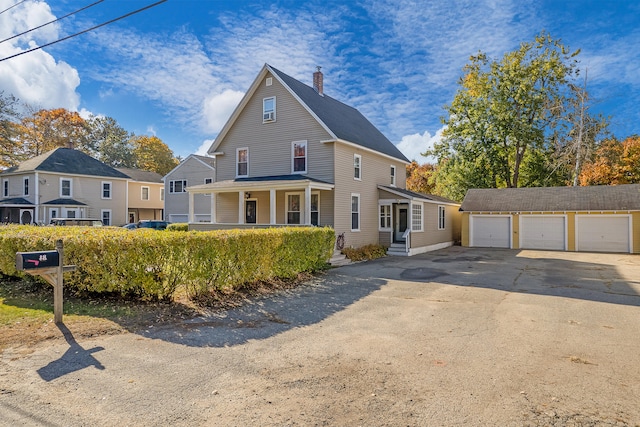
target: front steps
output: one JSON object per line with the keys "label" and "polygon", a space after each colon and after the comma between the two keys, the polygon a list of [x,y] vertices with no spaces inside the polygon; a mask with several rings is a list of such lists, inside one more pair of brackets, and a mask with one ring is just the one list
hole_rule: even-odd
{"label": "front steps", "polygon": [[408,256],[408,254],[406,251],[406,247],[405,243],[392,243],[388,249],[387,250],[387,255],[398,256]]}

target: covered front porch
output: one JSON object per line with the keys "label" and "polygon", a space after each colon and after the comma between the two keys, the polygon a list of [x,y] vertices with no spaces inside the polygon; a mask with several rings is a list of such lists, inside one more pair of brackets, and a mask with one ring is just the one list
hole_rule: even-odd
{"label": "covered front porch", "polygon": [[[205,230],[210,229],[255,228],[286,226],[318,226],[333,225],[333,184],[313,179],[300,175],[287,175],[266,177],[242,178],[186,188],[189,195],[189,229]],[[210,198],[210,215],[194,215],[195,194],[204,194]]]}

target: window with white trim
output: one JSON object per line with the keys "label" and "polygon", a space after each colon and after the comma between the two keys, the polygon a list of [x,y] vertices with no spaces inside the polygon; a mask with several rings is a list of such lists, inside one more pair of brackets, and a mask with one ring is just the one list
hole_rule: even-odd
{"label": "window with white trim", "polygon": [[319,226],[319,193],[312,193],[311,196],[311,210],[310,214],[311,224],[315,226]]}
{"label": "window with white trim", "polygon": [[360,231],[360,195],[352,193],[351,196],[351,231]]}
{"label": "window with white trim", "polygon": [[213,182],[213,178],[205,178],[204,180],[204,184],[211,184]]}
{"label": "window with white trim", "polygon": [[354,154],[354,179],[359,180],[361,180],[361,155],[357,154]]}
{"label": "window with white trim", "polygon": [[64,178],[60,178],[60,196],[63,197],[72,197],[72,180],[70,179]]}
{"label": "window with white trim", "polygon": [[307,173],[307,140],[301,141],[292,141],[292,173]]}
{"label": "window with white trim", "polygon": [[411,204],[411,230],[417,232],[423,231],[423,207],[422,203],[415,203],[415,202]]}
{"label": "window with white trim", "polygon": [[394,187],[396,186],[396,167],[393,165],[391,165],[390,168],[390,185]]}
{"label": "window with white trim", "polygon": [[263,123],[275,122],[276,118],[276,97],[263,98]]}
{"label": "window with white trim", "polygon": [[440,230],[444,230],[445,228],[445,218],[446,210],[445,206],[438,206],[438,229]]}
{"label": "window with white trim", "polygon": [[286,193],[287,204],[286,205],[286,224],[301,224],[302,216],[302,206],[301,202],[302,198],[302,193]]}
{"label": "window with white trim", "polygon": [[379,231],[387,231],[391,230],[391,205],[380,205],[379,218],[380,219],[379,226]]}
{"label": "window with white trim", "polygon": [[141,199],[144,200],[149,200],[149,192],[150,188],[147,186],[142,186],[141,189]]}
{"label": "window with white trim", "polygon": [[104,209],[106,210],[102,210],[101,213],[103,225],[107,226],[111,225],[111,210],[109,209]]}
{"label": "window with white trim", "polygon": [[23,194],[24,196],[28,196],[29,194],[29,177],[24,177],[23,182]]}
{"label": "window with white trim", "polygon": [[102,194],[101,198],[104,199],[111,199],[112,197],[112,183],[110,182],[104,181],[101,183],[102,187]]}
{"label": "window with white trim", "polygon": [[9,183],[7,179],[3,180],[3,197],[8,197],[9,193]]}
{"label": "window with white trim", "polygon": [[162,188],[160,190],[160,200],[163,201],[164,201],[165,197],[165,190],[166,189]]}
{"label": "window with white trim", "polygon": [[236,165],[237,163],[236,172],[236,177],[248,177],[249,150],[248,148],[238,148],[236,151]]}
{"label": "window with white trim", "polygon": [[186,192],[187,182],[187,180],[173,180],[169,182],[170,190],[170,194],[177,193],[182,193]]}

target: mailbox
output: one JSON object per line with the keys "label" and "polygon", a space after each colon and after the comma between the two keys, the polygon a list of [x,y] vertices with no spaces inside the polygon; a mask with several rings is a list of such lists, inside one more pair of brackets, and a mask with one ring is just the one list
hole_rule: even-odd
{"label": "mailbox", "polygon": [[29,252],[16,252],[16,270],[32,270],[59,267],[60,265],[60,261],[59,252],[54,250],[55,251]]}

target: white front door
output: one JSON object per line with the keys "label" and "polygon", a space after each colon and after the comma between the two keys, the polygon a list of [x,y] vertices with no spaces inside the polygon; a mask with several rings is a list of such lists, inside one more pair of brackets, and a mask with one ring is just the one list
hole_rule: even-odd
{"label": "white front door", "polygon": [[409,204],[396,204],[394,210],[394,242],[405,242],[404,234],[409,225],[408,218]]}

